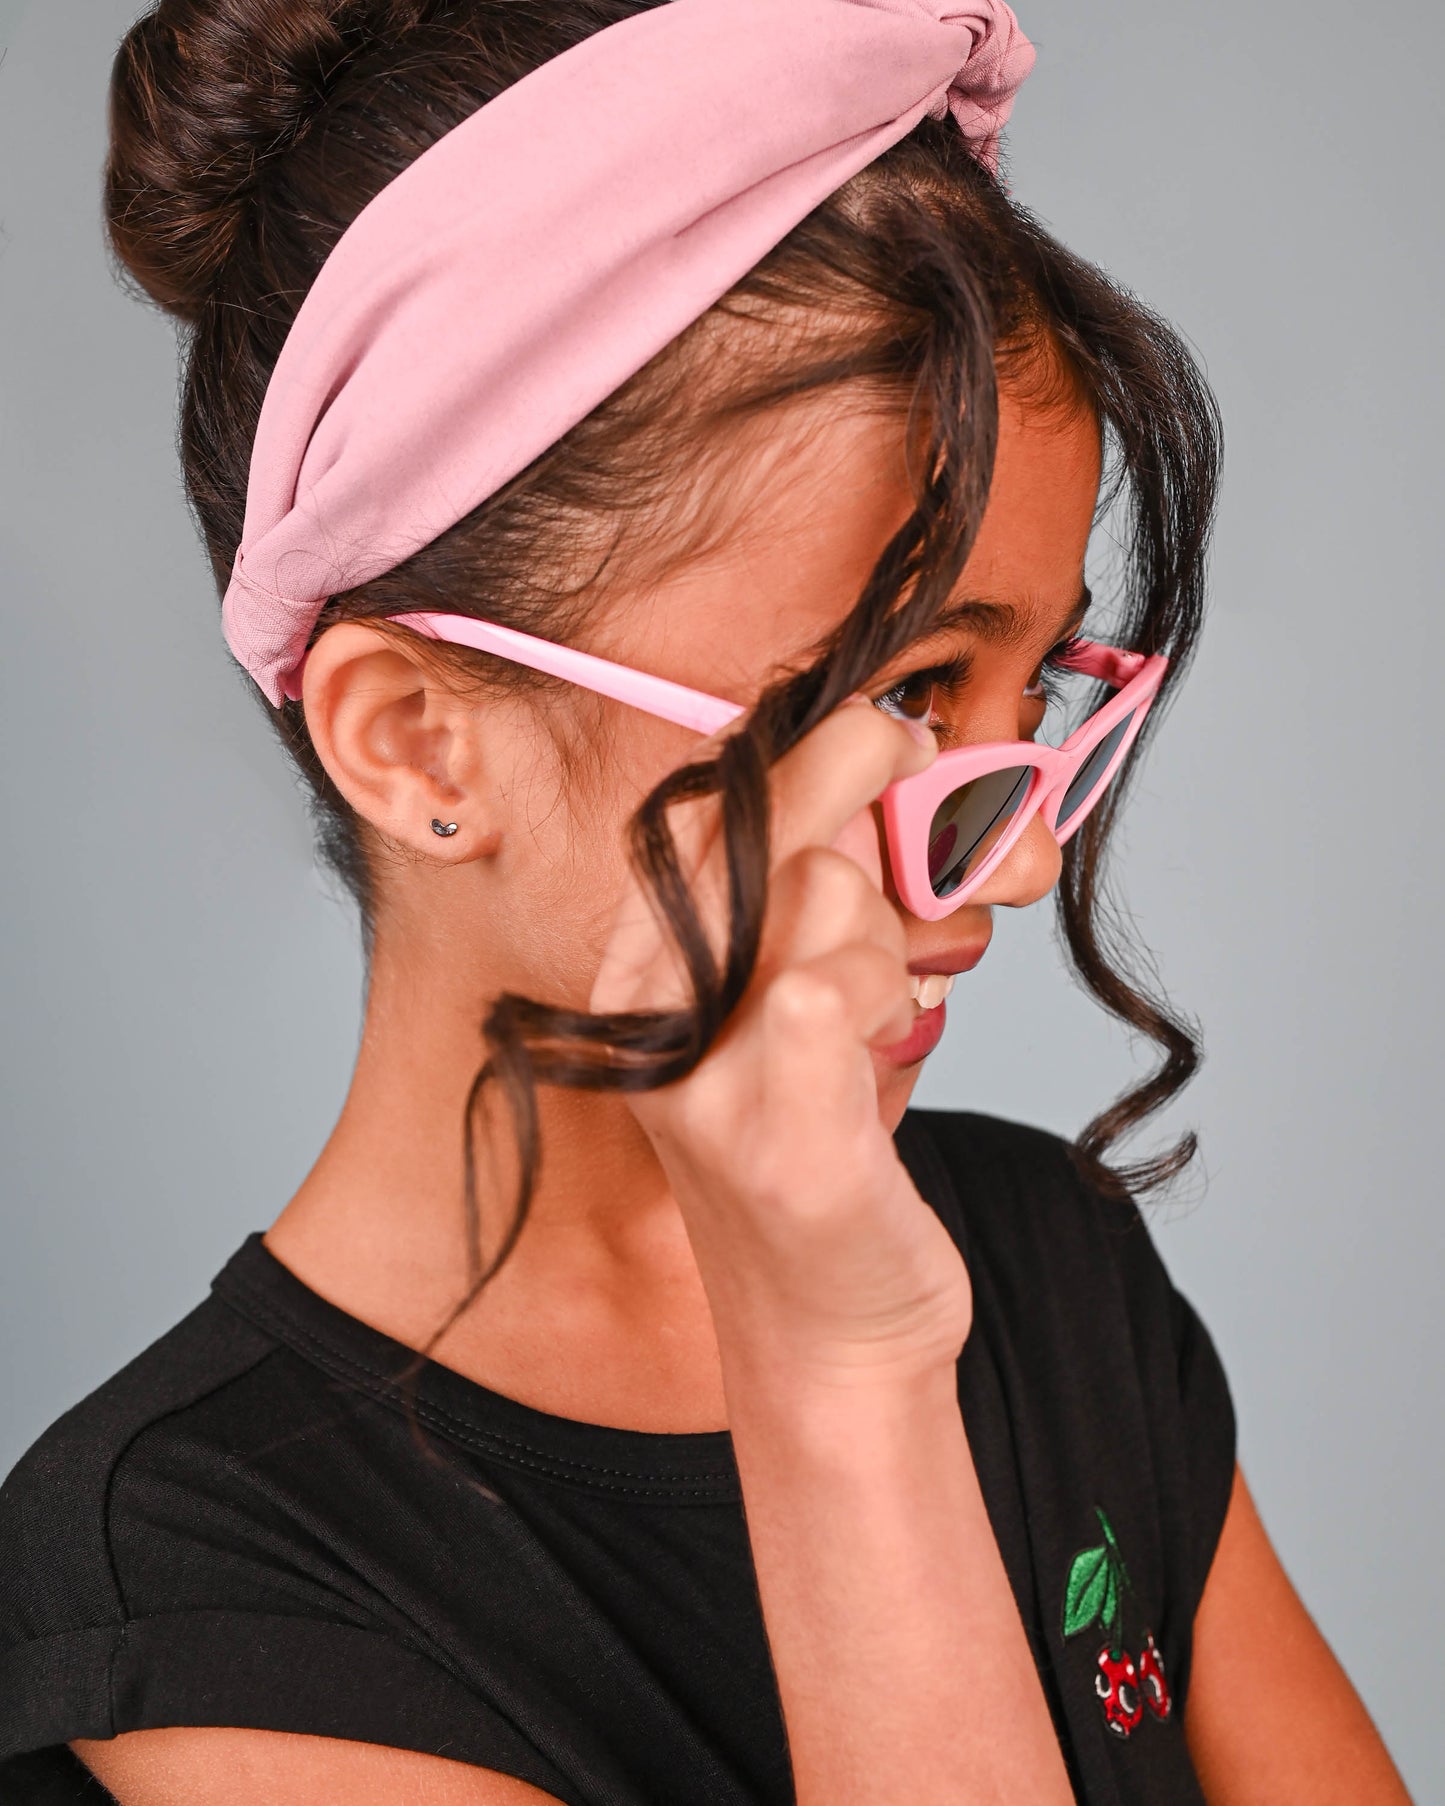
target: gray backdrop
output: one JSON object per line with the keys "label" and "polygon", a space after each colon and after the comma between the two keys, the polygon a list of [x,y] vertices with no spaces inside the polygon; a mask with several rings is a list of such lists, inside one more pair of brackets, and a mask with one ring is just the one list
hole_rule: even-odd
{"label": "gray backdrop", "polygon": [[[1434,684],[1443,670],[1438,585],[1442,362],[1439,342],[1442,10],[1421,0],[1382,9],[1224,0],[1206,9],[1135,0],[1019,0],[1040,60],[1015,112],[1014,187],[1061,235],[1177,320],[1204,358],[1227,415],[1228,470],[1206,646],[1138,790],[1121,859],[1138,920],[1174,997],[1204,1019],[1208,1065],[1171,1120],[1201,1128],[1206,1178],[1151,1218],[1167,1263],[1212,1328],[1233,1381],[1245,1469],[1291,1575],[1364,1696],[1420,1801],[1445,1801],[1435,1632],[1445,1619],[1441,1523],[1442,1204],[1437,1155],[1440,854]],[[313,872],[302,805],[220,637],[216,599],[183,503],[173,445],[175,358],[171,328],[117,291],[102,255],[98,192],[108,60],[140,0],[0,0],[0,541],[3,857],[3,1194],[0,1198],[0,1473],[49,1421],[190,1308],[244,1233],[269,1224],[314,1159],[344,1094],[357,1038],[360,967],[354,925]],[[927,1070],[919,1101],[990,1109],[1071,1131],[1127,1078],[1137,1051],[1067,982],[1044,909],[1002,914],[993,952],[953,998],[953,1027]]]}

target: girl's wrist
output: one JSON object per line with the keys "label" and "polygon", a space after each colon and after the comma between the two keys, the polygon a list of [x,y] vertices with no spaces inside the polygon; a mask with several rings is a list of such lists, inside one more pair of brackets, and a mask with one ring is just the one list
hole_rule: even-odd
{"label": "girl's wrist", "polygon": [[723,1356],[723,1376],[730,1428],[735,1442],[760,1439],[785,1445],[794,1459],[813,1457],[826,1463],[855,1461],[862,1453],[875,1457],[883,1445],[895,1445],[915,1433],[931,1440],[960,1421],[956,1359],[876,1361],[759,1360],[755,1349],[745,1357]]}

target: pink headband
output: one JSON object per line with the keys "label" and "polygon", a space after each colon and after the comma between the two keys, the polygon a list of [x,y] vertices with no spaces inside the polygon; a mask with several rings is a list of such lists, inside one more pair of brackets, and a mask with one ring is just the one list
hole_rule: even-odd
{"label": "pink headband", "polygon": [[244,528],[222,610],[226,641],[273,705],[300,694],[294,675],[325,599],[390,570],[456,523],[575,425],[707,309],[817,205],[928,115],[952,114],[980,161],[996,170],[998,136],[1035,55],[1005,0],[671,0],[598,31],[518,81],[437,141],[369,202],[338,240],[298,311],[267,389],[253,446]]}

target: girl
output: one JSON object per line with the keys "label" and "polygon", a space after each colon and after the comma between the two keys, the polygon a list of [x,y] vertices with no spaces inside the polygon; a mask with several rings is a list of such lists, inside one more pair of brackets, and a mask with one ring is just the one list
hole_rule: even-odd
{"label": "girl", "polygon": [[[191,331],[182,424],[186,481],[224,592],[225,633],[314,793],[322,850],[356,895],[369,956],[365,1033],[345,1111],[298,1194],[229,1260],[204,1303],[39,1439],[0,1496],[3,1797],[168,1802],[725,1802],[1402,1801],[1405,1792],[1367,1716],[1273,1555],[1236,1465],[1230,1392],[1205,1328],[1167,1278],[1134,1201],[1188,1164],[1190,1142],[1126,1167],[1110,1150],[1188,1080],[1196,1055],[1185,1029],[1106,952],[1096,921],[1100,861],[1126,778],[1196,640],[1219,447],[1213,401],[1177,338],[1041,230],[998,181],[997,137],[1033,56],[1000,0],[162,0],[130,32],[115,62],[106,217],[122,262]],[[1068,1144],[1020,1124],[907,1108],[955,982],[985,955],[994,911],[1057,891],[1074,962],[1100,1001],[1161,1046],[1159,1070]],[[1102,644],[1083,577],[1091,526],[1116,498],[1128,518],[1128,579]]]}

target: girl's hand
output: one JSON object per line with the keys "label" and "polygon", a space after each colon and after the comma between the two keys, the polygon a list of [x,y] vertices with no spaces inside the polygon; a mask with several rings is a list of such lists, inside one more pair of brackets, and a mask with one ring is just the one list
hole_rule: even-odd
{"label": "girl's hand", "polygon": [[[831,1384],[911,1376],[955,1362],[972,1323],[969,1275],[953,1240],[913,1185],[880,1116],[871,1048],[900,1040],[914,1021],[903,924],[882,893],[877,836],[869,806],[891,782],[931,764],[937,746],[862,697],[843,703],[779,761],[771,772],[774,833],[768,905],[757,971],[720,1037],[692,1075],[669,1087],[628,1097],[682,1208],[726,1363],[789,1369]],[[594,1012],[678,1008],[689,995],[675,949],[635,878],[620,905],[590,1001]],[[682,863],[716,952],[723,951],[727,892],[716,798],[677,807],[670,816]]]}

